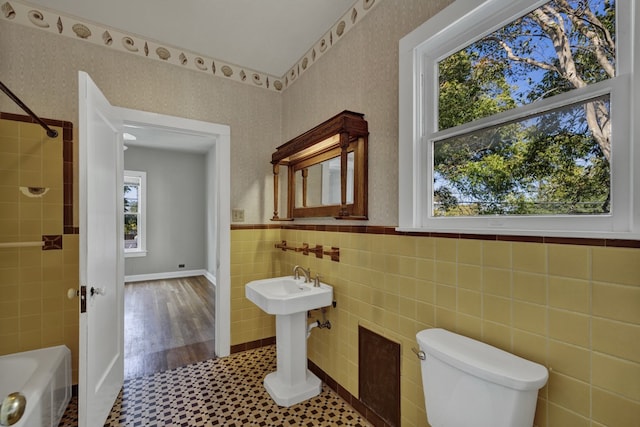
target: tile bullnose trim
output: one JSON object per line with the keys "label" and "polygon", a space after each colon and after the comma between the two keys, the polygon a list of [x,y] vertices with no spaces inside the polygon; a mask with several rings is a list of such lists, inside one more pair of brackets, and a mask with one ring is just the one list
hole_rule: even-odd
{"label": "tile bullnose trim", "polygon": [[280,229],[281,227],[280,225],[268,224],[231,224],[230,229],[233,230],[238,230],[271,229]]}
{"label": "tile bullnose trim", "polygon": [[231,224],[231,230],[262,229],[274,229],[308,231],[334,232],[405,236],[446,238],[476,240],[555,244],[627,248],[640,249],[640,240],[626,239],[584,238],[541,236],[515,235],[477,234],[467,233],[421,232],[398,231],[395,226],[353,225],[334,225],[320,224],[316,225],[304,224],[287,224],[283,225],[277,224]]}

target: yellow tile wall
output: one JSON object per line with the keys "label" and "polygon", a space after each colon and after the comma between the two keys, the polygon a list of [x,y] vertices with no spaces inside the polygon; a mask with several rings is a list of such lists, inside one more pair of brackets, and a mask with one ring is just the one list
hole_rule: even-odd
{"label": "yellow tile wall", "polygon": [[[326,312],[333,329],[314,329],[309,344],[309,358],[352,394],[358,397],[358,324],[401,344],[402,352],[401,405],[403,426],[425,426],[426,418],[419,362],[410,349],[416,347],[415,334],[424,328],[441,327],[478,339],[547,366],[550,371],[549,381],[539,394],[535,425],[543,427],[590,426],[636,427],[640,415],[640,250],[569,245],[489,241],[283,229],[279,232],[272,230],[232,231],[233,284],[235,291],[232,310],[240,310],[247,315],[233,314],[232,343],[238,343],[273,336],[273,329],[261,331],[250,319],[259,316],[240,291],[247,279],[289,274],[293,265],[299,264],[322,276],[324,281],[333,285],[337,307]],[[304,243],[340,247],[340,262],[272,249],[281,239],[296,247]],[[323,313],[313,312],[313,318],[320,318]]]}
{"label": "yellow tile wall", "polygon": [[[77,384],[78,326],[79,317],[77,299],[67,300],[66,295],[67,288],[78,288],[78,235],[63,235],[63,241],[63,249],[43,251],[40,247],[0,248],[0,344],[0,355],[63,344],[68,346],[72,352],[73,380]],[[63,174],[62,129],[58,127],[59,137],[50,139],[39,125],[9,120],[0,120],[0,242],[40,242],[43,234],[56,235],[63,234]],[[30,198],[20,192],[19,186],[48,187],[49,191],[40,198]]]}
{"label": "yellow tile wall", "polygon": [[274,246],[280,239],[280,229],[247,229],[245,230],[232,230],[231,235],[231,345],[235,345],[275,336],[275,317],[266,314],[246,298],[244,285],[253,280],[280,276],[280,251],[276,250]]}

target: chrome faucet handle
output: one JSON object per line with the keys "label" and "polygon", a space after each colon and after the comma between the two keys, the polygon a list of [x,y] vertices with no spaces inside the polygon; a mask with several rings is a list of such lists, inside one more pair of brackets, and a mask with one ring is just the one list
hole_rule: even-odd
{"label": "chrome faucet handle", "polygon": [[316,277],[314,279],[314,287],[320,287],[320,280],[321,276],[318,274],[316,274]]}

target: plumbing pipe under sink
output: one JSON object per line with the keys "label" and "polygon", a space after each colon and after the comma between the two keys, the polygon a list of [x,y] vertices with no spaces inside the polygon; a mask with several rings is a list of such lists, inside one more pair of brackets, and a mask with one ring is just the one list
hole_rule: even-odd
{"label": "plumbing pipe under sink", "polygon": [[325,320],[324,322],[317,320],[308,325],[307,334],[307,340],[310,336],[311,332],[311,330],[316,327],[322,328],[331,329],[331,324],[329,320]]}
{"label": "plumbing pipe under sink", "polygon": [[316,320],[317,321],[315,321],[308,325],[307,334],[307,339],[309,338],[311,334],[311,330],[316,327],[318,327],[320,326],[320,322]]}

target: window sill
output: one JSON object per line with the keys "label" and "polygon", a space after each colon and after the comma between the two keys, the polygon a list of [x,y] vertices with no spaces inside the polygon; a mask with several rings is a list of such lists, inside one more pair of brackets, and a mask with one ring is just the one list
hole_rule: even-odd
{"label": "window sill", "polygon": [[143,250],[139,251],[125,251],[124,256],[125,258],[144,257],[147,255],[147,251],[146,250]]}

